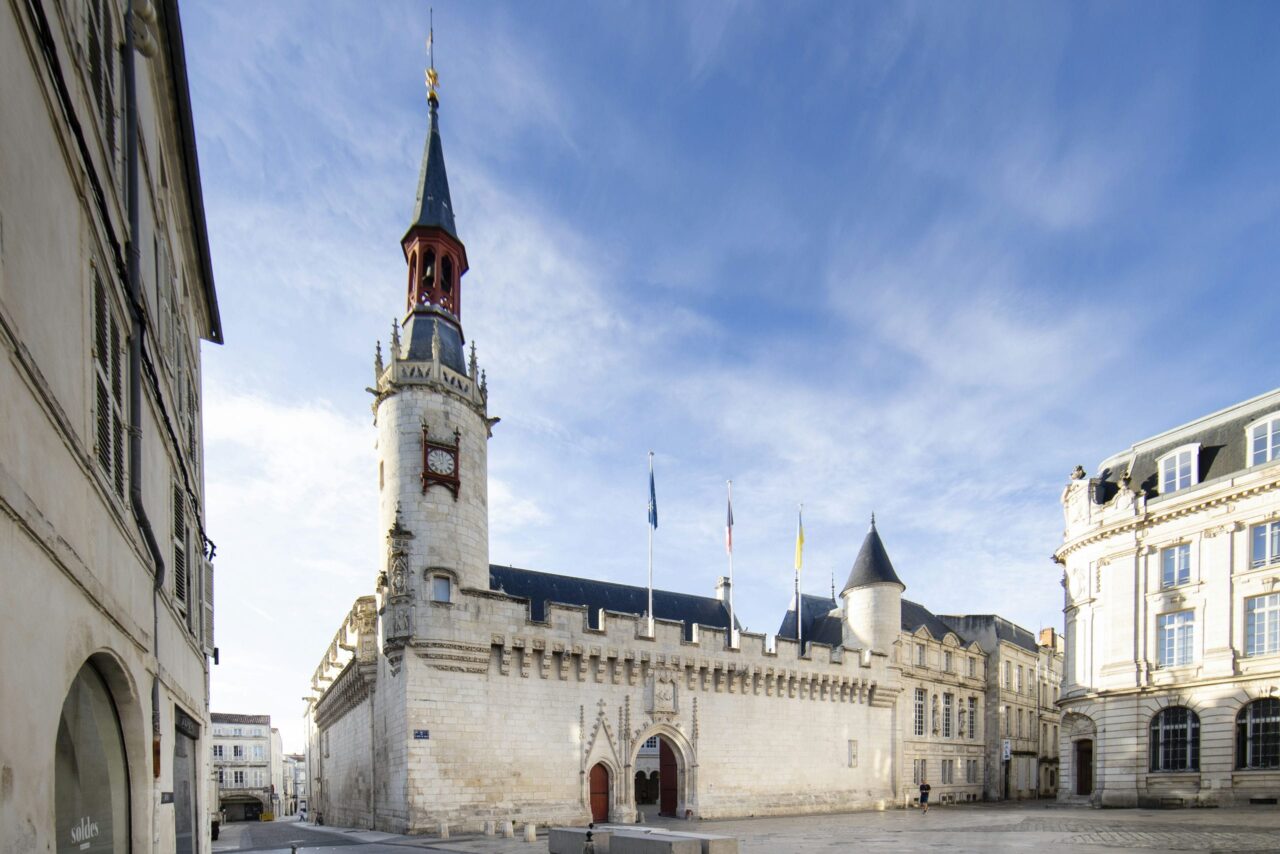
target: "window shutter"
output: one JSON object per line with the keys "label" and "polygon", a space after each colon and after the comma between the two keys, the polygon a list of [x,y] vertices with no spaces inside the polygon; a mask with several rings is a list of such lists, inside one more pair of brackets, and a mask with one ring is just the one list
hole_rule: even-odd
{"label": "window shutter", "polygon": [[104,472],[110,473],[112,456],[111,435],[111,421],[112,417],[109,394],[106,385],[100,376],[97,380],[97,425],[96,448],[98,460]]}
{"label": "window shutter", "polygon": [[103,63],[106,72],[102,95],[101,112],[103,119],[108,152],[114,162],[116,151],[116,124],[114,90],[115,66],[117,55],[114,38],[111,7],[107,4],[102,16],[103,30]]}
{"label": "window shutter", "polygon": [[188,577],[187,572],[187,532],[184,496],[176,482],[173,488],[173,532],[174,543],[173,558],[174,594],[176,599],[185,605],[187,598]]}
{"label": "window shutter", "polygon": [[214,606],[213,567],[211,561],[203,560],[204,577],[203,594],[203,646],[206,655],[212,655],[214,647]]}

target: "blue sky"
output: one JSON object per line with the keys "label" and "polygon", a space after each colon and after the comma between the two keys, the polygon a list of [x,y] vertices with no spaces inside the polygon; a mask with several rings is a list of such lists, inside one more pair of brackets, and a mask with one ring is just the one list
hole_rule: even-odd
{"label": "blue sky", "polygon": [[[824,592],[847,576],[872,510],[909,597],[938,612],[998,612],[1032,629],[1062,623],[1059,573],[1049,558],[1063,532],[1059,497],[1068,475],[1144,437],[1278,386],[1280,159],[1277,155],[1280,8],[1270,4],[436,3],[441,124],[458,226],[472,266],[463,283],[463,323],[489,376],[491,413],[503,417],[490,444],[492,561],[643,585],[646,571],[646,452],[656,451],[660,516],[654,569],[657,586],[709,595],[723,572],[724,480],[734,478],[736,607],[750,630],[774,632],[789,601],[796,503],[806,505],[806,592]],[[184,25],[210,236],[227,346],[204,348],[209,531],[219,546],[217,710],[273,713],[291,750],[300,748],[300,696],[353,598],[373,591],[379,543],[370,401],[373,350],[405,298],[400,238],[408,223],[427,120],[423,85],[426,4],[186,3]]]}

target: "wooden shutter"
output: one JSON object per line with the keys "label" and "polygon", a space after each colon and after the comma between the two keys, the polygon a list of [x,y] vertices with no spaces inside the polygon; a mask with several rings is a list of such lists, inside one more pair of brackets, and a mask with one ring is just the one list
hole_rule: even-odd
{"label": "wooden shutter", "polygon": [[173,577],[175,598],[185,606],[187,601],[188,583],[187,527],[186,522],[184,497],[179,486],[175,483],[173,487]]}
{"label": "wooden shutter", "polygon": [[214,608],[213,567],[211,562],[207,560],[202,560],[204,578],[203,582],[203,646],[206,655],[212,655],[214,647]]}

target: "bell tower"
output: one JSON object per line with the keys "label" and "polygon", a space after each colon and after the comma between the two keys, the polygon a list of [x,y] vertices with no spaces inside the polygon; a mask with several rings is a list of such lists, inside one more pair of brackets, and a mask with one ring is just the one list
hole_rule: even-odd
{"label": "bell tower", "polygon": [[434,67],[427,69],[429,124],[412,218],[401,244],[408,271],[403,314],[393,322],[386,361],[379,342],[374,363],[373,410],[377,436],[380,541],[378,590],[385,648],[402,647],[424,631],[429,621],[449,611],[430,608],[431,603],[456,601],[461,588],[488,589],[487,444],[495,419],[487,415],[487,380],[478,367],[474,343],[468,356],[461,318],[462,278],[469,268],[465,248],[457,234],[439,130],[437,76]]}

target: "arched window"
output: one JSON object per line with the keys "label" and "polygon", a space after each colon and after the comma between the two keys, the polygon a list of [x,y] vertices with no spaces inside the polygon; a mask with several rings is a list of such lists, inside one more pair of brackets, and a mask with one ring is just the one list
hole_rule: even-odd
{"label": "arched window", "polygon": [[1267,769],[1280,767],[1280,699],[1264,698],[1246,705],[1237,716],[1237,741],[1236,760],[1237,768],[1248,769]]}
{"label": "arched window", "polygon": [[1199,757],[1199,721],[1196,713],[1184,707],[1167,707],[1152,717],[1150,728],[1150,771],[1198,771]]}
{"label": "arched window", "polygon": [[428,248],[424,254],[420,270],[419,303],[429,302],[431,290],[435,287],[436,275],[435,267],[436,259],[434,250]]}
{"label": "arched window", "polygon": [[441,289],[443,293],[447,295],[451,293],[453,282],[453,276],[454,270],[451,256],[445,255],[442,260],[442,270]]}
{"label": "arched window", "polygon": [[106,849],[127,852],[130,847],[129,781],[122,734],[117,712],[104,679],[92,664],[86,663],[77,674],[64,701],[57,735],[55,755],[55,799],[57,852]]}

